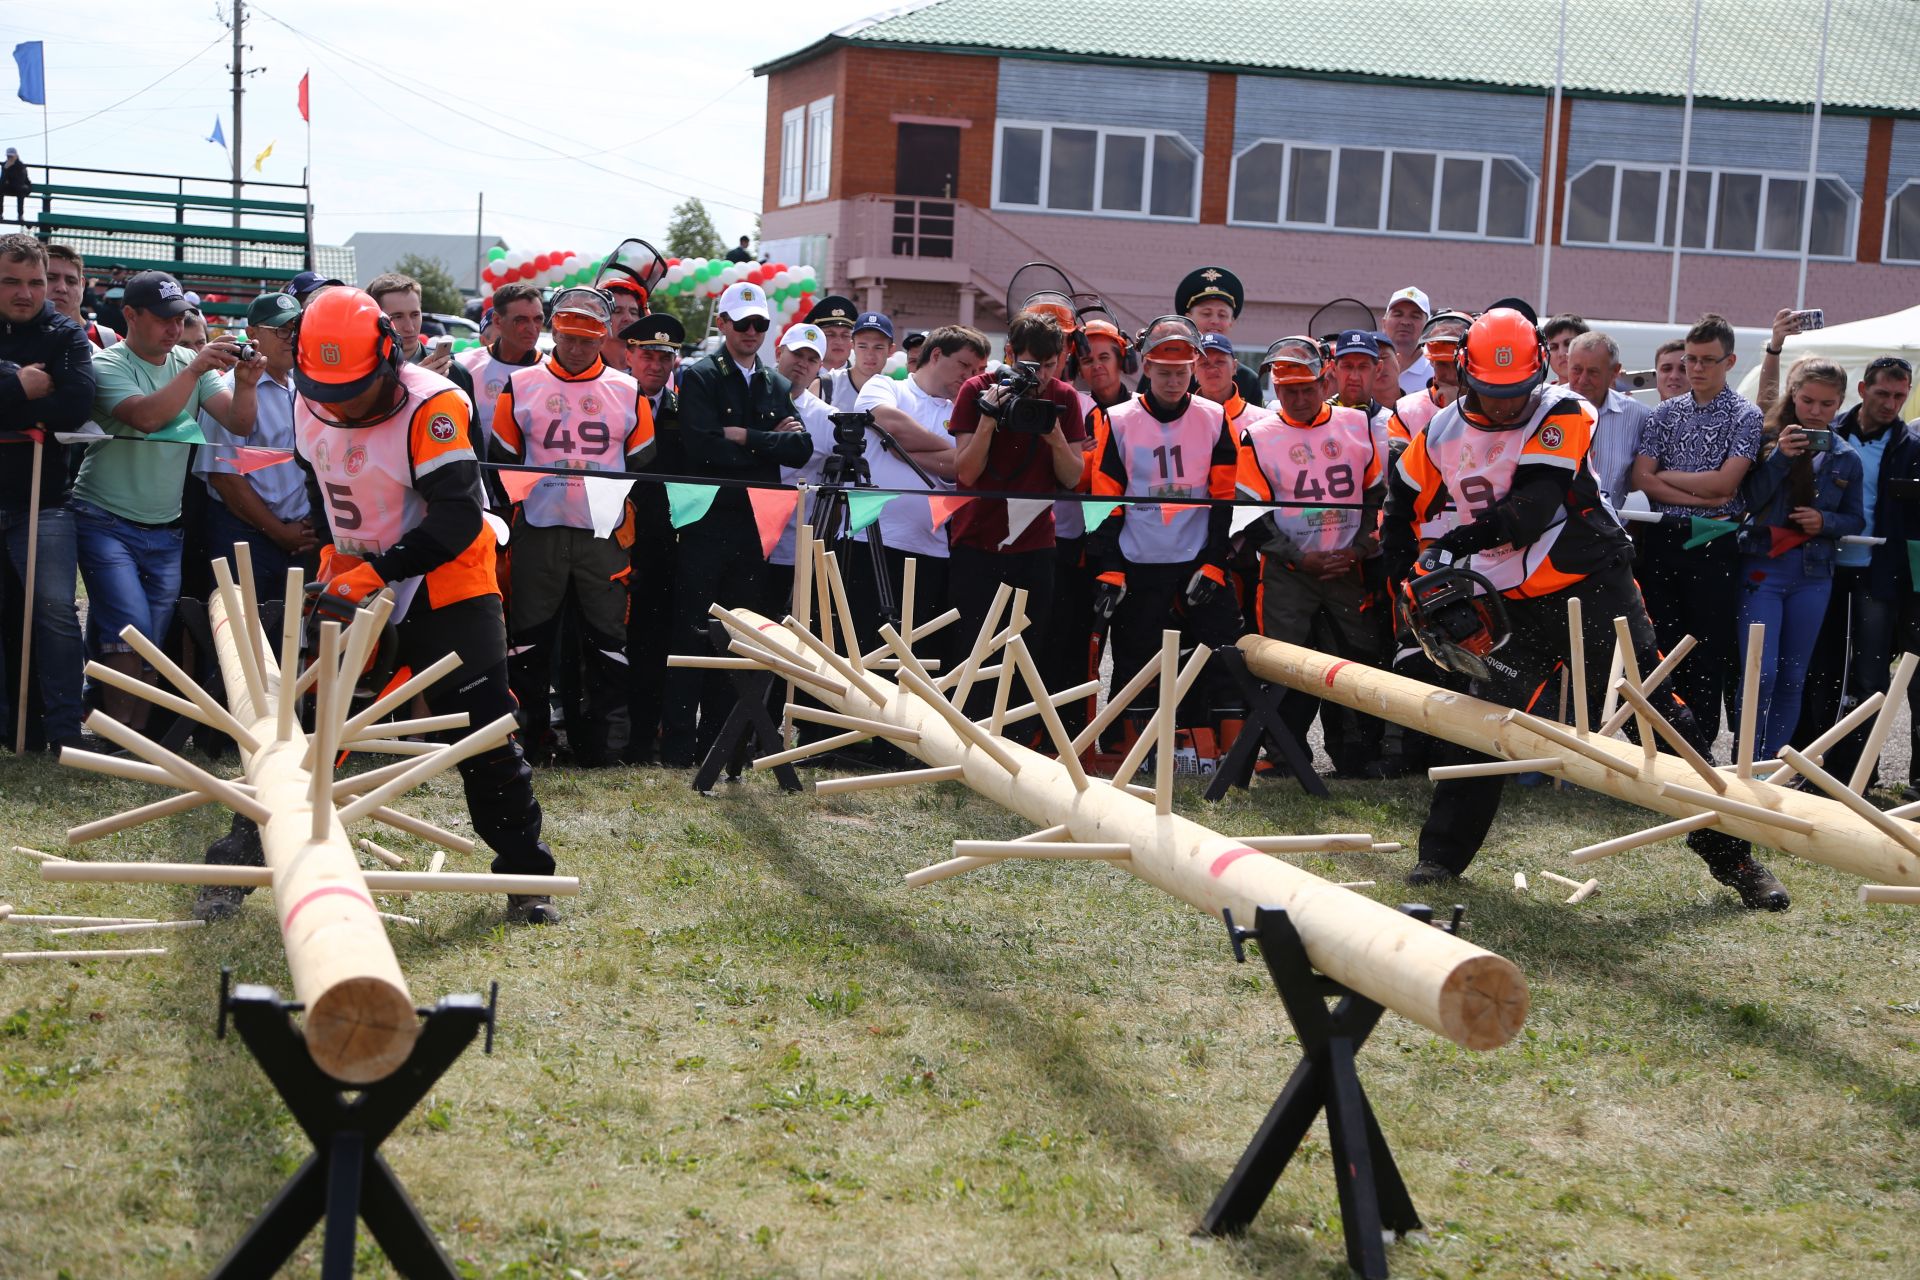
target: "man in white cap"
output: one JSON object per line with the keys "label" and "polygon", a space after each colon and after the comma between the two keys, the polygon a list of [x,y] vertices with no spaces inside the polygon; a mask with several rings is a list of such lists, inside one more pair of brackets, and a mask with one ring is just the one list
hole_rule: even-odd
{"label": "man in white cap", "polygon": [[[828,348],[828,338],[820,326],[803,322],[789,327],[780,340],[776,367],[794,388],[792,403],[811,440],[811,455],[800,466],[781,466],[782,483],[816,485],[822,481],[825,463],[834,446],[833,406],[806,388],[814,383]],[[769,557],[771,565],[770,594],[777,598],[790,593],[797,541],[795,523],[789,522]],[[804,519],[812,513],[801,512]]]}
{"label": "man in white cap", "polygon": [[1398,290],[1390,296],[1383,315],[1382,328],[1398,354],[1401,367],[1399,381],[1402,394],[1411,394],[1425,389],[1433,375],[1432,365],[1420,347],[1420,335],[1432,312],[1428,295],[1417,287],[1411,285]]}
{"label": "man in white cap", "polygon": [[[781,467],[801,467],[812,453],[812,443],[792,401],[792,384],[758,357],[771,324],[766,294],[760,286],[742,281],[726,289],[718,303],[715,320],[724,345],[683,368],[679,393],[680,434],[688,473],[738,481],[779,483]],[[713,602],[774,615],[786,602],[774,598],[747,487],[722,484],[706,514],[679,530],[671,653],[709,653],[706,624]],[[672,767],[691,766],[697,750],[709,746],[734,701],[731,683],[719,672],[707,672],[710,678],[669,681],[662,711],[661,762]]]}

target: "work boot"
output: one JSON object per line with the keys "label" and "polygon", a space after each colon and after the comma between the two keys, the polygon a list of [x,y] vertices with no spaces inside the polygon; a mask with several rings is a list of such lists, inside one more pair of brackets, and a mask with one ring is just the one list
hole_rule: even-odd
{"label": "work boot", "polygon": [[237,886],[208,885],[200,887],[191,910],[193,918],[211,923],[228,919],[238,914],[248,890]]}
{"label": "work boot", "polygon": [[[208,865],[264,867],[264,855],[260,844],[258,824],[236,813],[231,819],[229,832],[209,845],[204,860]],[[246,896],[253,891],[249,886],[207,885],[200,888],[191,912],[195,918],[212,922],[229,918],[237,914]]]}
{"label": "work boot", "polygon": [[1459,878],[1459,873],[1448,867],[1436,862],[1421,860],[1415,866],[1405,877],[1405,884],[1418,887],[1445,883]]}
{"label": "work boot", "polygon": [[1749,910],[1786,911],[1790,906],[1790,897],[1781,882],[1760,862],[1749,854],[1737,859],[1708,860],[1707,866],[1714,879],[1736,890],[1744,907]]}
{"label": "work boot", "polygon": [[525,895],[509,894],[508,899],[506,917],[508,923],[526,925],[548,925],[560,923],[562,917],[548,895]]}

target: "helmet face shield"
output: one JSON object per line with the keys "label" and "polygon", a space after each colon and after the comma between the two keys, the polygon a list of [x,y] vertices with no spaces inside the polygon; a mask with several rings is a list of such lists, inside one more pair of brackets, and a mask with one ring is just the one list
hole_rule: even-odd
{"label": "helmet face shield", "polygon": [[554,298],[551,316],[551,327],[555,334],[603,339],[609,334],[612,317],[611,297],[602,289],[577,286],[562,291]]}
{"label": "helmet face shield", "polygon": [[1262,358],[1261,367],[1275,386],[1319,383],[1325,369],[1324,352],[1320,342],[1308,337],[1296,336],[1279,339],[1269,346]]}
{"label": "helmet face shield", "polygon": [[1021,312],[1048,315],[1054,318],[1064,333],[1071,334],[1079,327],[1078,312],[1071,298],[1060,292],[1048,290],[1034,294],[1027,298],[1021,308]]}
{"label": "helmet face shield", "polygon": [[1139,346],[1142,359],[1151,363],[1174,364],[1191,364],[1197,360],[1199,352],[1200,333],[1192,321],[1183,316],[1163,316],[1151,321],[1140,336]]}
{"label": "helmet face shield", "polygon": [[1458,312],[1441,312],[1430,319],[1421,330],[1418,344],[1431,363],[1452,365],[1457,362],[1459,346],[1472,322],[1472,317]]}

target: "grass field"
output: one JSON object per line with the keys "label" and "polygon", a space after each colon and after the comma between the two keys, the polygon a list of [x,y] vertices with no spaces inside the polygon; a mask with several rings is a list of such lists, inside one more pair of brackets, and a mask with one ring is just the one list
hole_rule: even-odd
{"label": "grass field", "polygon": [[[1297,1058],[1284,1014],[1259,965],[1235,966],[1218,923],[1117,870],[1081,864],[1017,864],[911,892],[899,874],[943,856],[953,837],[1012,837],[1022,825],[955,784],[831,800],[784,796],[764,778],[698,798],[678,773],[546,773],[537,781],[563,868],[588,880],[561,928],[506,931],[494,900],[414,897],[393,940],[418,1002],[501,982],[501,1028],[493,1057],[470,1052],[384,1149],[452,1253],[471,1276],[1309,1276],[1346,1274],[1323,1128],[1244,1240],[1196,1240],[1189,1234]],[[1856,904],[1850,878],[1777,856],[1796,903],[1785,916],[1750,916],[1676,843],[1601,864],[1602,893],[1579,907],[1511,889],[1513,871],[1562,870],[1565,849],[1647,825],[1645,813],[1588,795],[1515,790],[1471,881],[1436,904],[1467,903],[1468,937],[1517,961],[1532,982],[1533,1015],[1509,1048],[1474,1055],[1389,1014],[1360,1060],[1375,1107],[1430,1231],[1389,1251],[1396,1276],[1863,1277],[1920,1275],[1920,919]],[[0,1277],[186,1277],[206,1272],[309,1149],[240,1043],[213,1038],[217,974],[288,986],[271,906],[256,896],[236,923],[170,938],[171,955],[122,965],[0,967]],[[1424,812],[1425,784],[1338,784],[1329,803],[1271,783],[1211,810],[1183,786],[1179,808],[1227,833],[1361,830],[1410,842]],[[57,849],[68,822],[152,798],[151,789],[10,760],[0,765],[1,841]],[[180,917],[190,890],[42,885],[25,859],[0,862],[0,897],[28,910]],[[194,859],[225,822],[210,808],[100,843],[89,856]],[[1401,902],[1406,854],[1304,860],[1336,879],[1379,879],[1378,899]],[[457,784],[442,778],[408,807],[445,825],[465,826]],[[9,947],[37,945],[28,929],[6,928]],[[317,1237],[292,1273],[317,1271]],[[365,1238],[363,1274],[386,1274]]]}

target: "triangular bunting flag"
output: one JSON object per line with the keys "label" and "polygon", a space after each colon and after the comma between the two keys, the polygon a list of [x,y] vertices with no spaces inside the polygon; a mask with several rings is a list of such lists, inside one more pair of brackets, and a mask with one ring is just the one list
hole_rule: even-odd
{"label": "triangular bunting flag", "polygon": [[1050,510],[1053,504],[1053,499],[1006,499],[1008,535],[999,543],[999,548],[1006,548],[1016,541],[1041,514]]}
{"label": "triangular bunting flag", "polygon": [[761,541],[764,555],[770,557],[792,519],[800,495],[797,491],[753,488],[748,490],[748,497],[753,510]]}
{"label": "triangular bunting flag", "polygon": [[146,435],[145,439],[151,442],[163,442],[196,444],[206,444],[207,442],[197,420],[189,420]]}
{"label": "triangular bunting flag", "polygon": [[875,522],[883,509],[899,495],[875,493],[868,491],[853,491],[848,494],[848,533],[863,531]]}
{"label": "triangular bunting flag", "polygon": [[1266,506],[1236,506],[1233,511],[1230,523],[1229,536],[1236,535],[1270,512],[1276,512],[1281,508]]}
{"label": "triangular bunting flag", "polygon": [[699,484],[669,482],[665,484],[670,510],[670,524],[677,530],[700,520],[707,514],[717,496],[719,486]]}
{"label": "triangular bunting flag", "polygon": [[141,436],[115,436],[108,433],[96,423],[90,421],[74,432],[56,432],[54,438],[61,443],[76,444],[90,444],[116,439],[130,442],[203,444],[207,442],[196,420],[183,423]]}
{"label": "triangular bunting flag", "polygon": [[269,467],[291,461],[294,456],[293,451],[257,446],[234,446],[231,456],[217,459],[238,474],[245,475]]}
{"label": "triangular bunting flag", "polygon": [[542,480],[546,478],[545,473],[534,471],[508,470],[503,469],[496,472],[502,487],[511,502],[516,503],[524,502],[528,493]]}
{"label": "triangular bunting flag", "polygon": [[973,501],[972,497],[944,494],[932,494],[927,499],[932,518],[932,529],[937,532],[952,515],[963,506]]}
{"label": "triangular bunting flag", "polygon": [[1088,531],[1092,531],[1109,518],[1121,504],[1110,499],[1100,498],[1081,498],[1083,520]]}
{"label": "triangular bunting flag", "polygon": [[600,538],[609,537],[626,519],[626,498],[636,481],[629,478],[599,477],[588,476],[584,482],[593,535]]}
{"label": "triangular bunting flag", "polygon": [[1920,592],[1920,541],[1910,540],[1908,543],[1910,578],[1915,590]]}
{"label": "triangular bunting flag", "polygon": [[1691,536],[1683,545],[1683,549],[1692,549],[1738,529],[1737,522],[1701,517],[1689,517],[1690,531]]}
{"label": "triangular bunting flag", "polygon": [[44,429],[38,426],[18,429],[8,429],[0,430],[0,444],[19,443],[32,443],[45,440]]}
{"label": "triangular bunting flag", "polygon": [[1185,512],[1205,509],[1205,504],[1193,504],[1171,503],[1160,505],[1160,514],[1163,524],[1170,524],[1178,514]]}
{"label": "triangular bunting flag", "polygon": [[1807,541],[1812,536],[1799,530],[1775,526],[1769,526],[1770,545],[1768,553],[1769,558],[1777,557]]}

